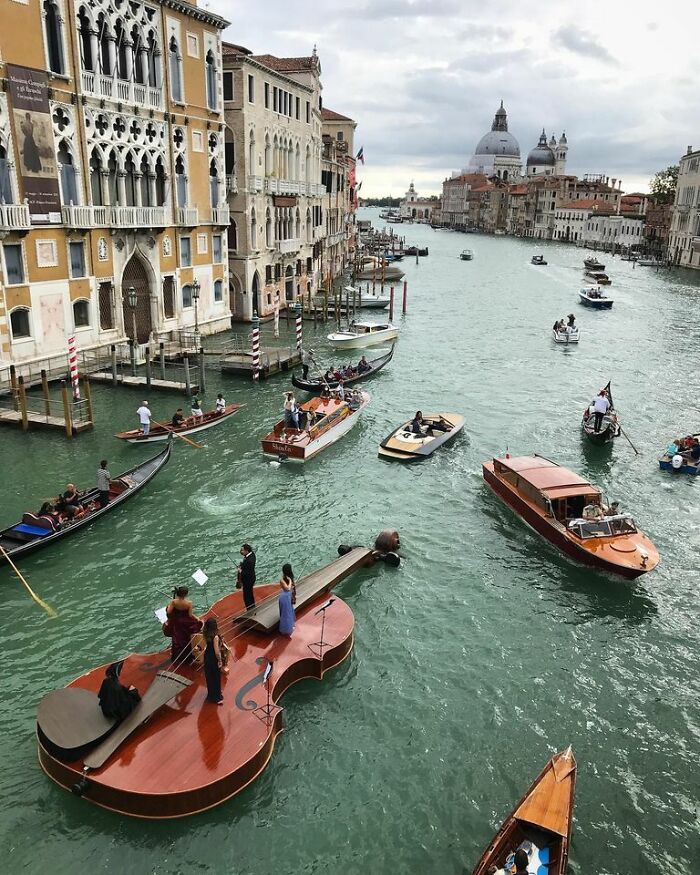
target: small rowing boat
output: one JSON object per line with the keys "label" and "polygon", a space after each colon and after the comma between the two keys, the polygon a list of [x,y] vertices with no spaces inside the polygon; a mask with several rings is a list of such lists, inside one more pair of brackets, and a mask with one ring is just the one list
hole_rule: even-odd
{"label": "small rowing boat", "polygon": [[547,261],[545,260],[543,255],[534,255],[531,259],[531,264],[539,266],[547,266]]}
{"label": "small rowing boat", "polygon": [[[360,371],[358,366],[355,376],[343,376],[343,382],[344,388],[363,381],[375,374],[391,361],[395,349],[392,343],[390,351],[381,357],[368,361],[366,370]],[[296,387],[312,394],[322,394],[324,390],[337,388],[339,381],[335,379],[316,378],[312,379],[297,376],[293,372],[292,377],[292,384]]]}
{"label": "small rowing boat", "polygon": [[606,394],[610,405],[607,412],[603,416],[598,430],[595,429],[595,398],[584,411],[582,421],[582,429],[587,438],[596,445],[602,445],[611,442],[622,433],[619,418],[614,408],[610,381],[603,390]]}
{"label": "small rowing boat", "polygon": [[528,857],[528,872],[540,875],[564,875],[567,868],[572,825],[577,765],[571,747],[554,755],[506,819],[473,870],[473,875],[510,875],[515,872],[514,859],[517,850],[522,849]]}
{"label": "small rowing boat", "polygon": [[169,459],[171,450],[171,440],[167,447],[153,457],[113,478],[110,482],[109,503],[105,506],[101,506],[99,493],[96,488],[85,491],[76,502],[79,512],[73,520],[67,519],[57,525],[50,518],[32,513],[25,513],[20,522],[0,532],[0,546],[14,559],[68,536],[112,510],[137,493],[159,472]]}
{"label": "small rowing boat", "polygon": [[613,305],[613,300],[611,297],[604,295],[600,288],[596,287],[584,288],[579,291],[579,302],[583,305],[591,308],[600,310],[605,309],[611,309]]}
{"label": "small rowing boat", "polygon": [[321,396],[313,398],[299,407],[300,428],[286,427],[284,419],[278,422],[270,433],[261,440],[263,455],[279,461],[304,462],[312,458],[345,435],[357,422],[362,411],[370,400],[369,394],[356,389],[348,400],[343,400]]}
{"label": "small rowing boat", "polygon": [[593,257],[585,258],[583,262],[585,268],[588,270],[603,271],[605,270],[605,265],[598,260],[597,258]]}
{"label": "small rowing boat", "polygon": [[495,458],[482,464],[484,480],[496,495],[544,538],[576,561],[623,577],[632,579],[653,570],[659,562],[659,553],[649,538],[639,530],[630,514],[612,512],[603,506],[601,491],[582,477],[541,456],[535,455],[515,458]]}
{"label": "small rowing boat", "polygon": [[700,471],[700,458],[693,458],[692,451],[694,444],[700,440],[700,434],[694,434],[680,441],[675,440],[670,443],[666,451],[659,459],[659,465],[661,470],[669,471],[673,473],[684,473],[693,476],[697,476]]}
{"label": "small rowing boat", "polygon": [[412,428],[412,420],[406,422],[390,433],[380,445],[378,453],[381,457],[405,462],[418,460],[430,456],[439,447],[453,440],[463,429],[465,422],[465,417],[455,413],[430,413],[423,416],[422,423],[423,427],[419,433],[413,433]]}
{"label": "small rowing boat", "polygon": [[466,261],[473,260],[474,254],[471,249],[464,249],[460,254],[460,259]]}
{"label": "small rowing boat", "polygon": [[335,349],[349,349],[364,348],[395,340],[399,333],[399,328],[391,323],[377,323],[353,321],[347,331],[338,331],[330,334],[326,337]]}
{"label": "small rowing boat", "polygon": [[138,443],[159,442],[167,440],[170,434],[176,434],[182,436],[188,436],[217,426],[240,410],[241,404],[230,404],[225,407],[223,412],[219,413],[215,410],[206,412],[200,417],[191,416],[186,418],[180,427],[169,426],[167,427],[157,424],[152,425],[147,436],[137,429],[118,433],[114,436],[130,443]]}

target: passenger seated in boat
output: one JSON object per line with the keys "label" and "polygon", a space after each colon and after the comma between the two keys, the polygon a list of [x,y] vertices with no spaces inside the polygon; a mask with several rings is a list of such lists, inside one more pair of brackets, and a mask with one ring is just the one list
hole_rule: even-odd
{"label": "passenger seated in boat", "polygon": [[338,381],[342,379],[342,372],[341,370],[336,368],[333,372],[333,380]]}
{"label": "passenger seated in boat", "polygon": [[105,717],[121,722],[130,714],[141,700],[139,692],[133,685],[128,687],[119,682],[119,678],[123,665],[123,661],[111,664],[108,668],[98,694],[99,705]]}
{"label": "passenger seated in boat", "polygon": [[666,454],[671,457],[679,453],[680,445],[681,442],[680,439],[673,439],[667,446],[666,450]]}
{"label": "passenger seated in boat", "polygon": [[178,408],[175,413],[172,417],[171,422],[171,426],[174,428],[180,428],[185,421],[182,408]]}
{"label": "passenger seated in boat", "polygon": [[584,507],[582,515],[585,520],[598,520],[603,519],[604,515],[603,509],[598,503],[590,503]]}
{"label": "passenger seated in boat", "polygon": [[619,501],[612,501],[611,504],[604,507],[604,516],[615,516],[621,513],[619,509],[620,505]]}
{"label": "passenger seated in boat", "polygon": [[689,452],[690,457],[693,463],[697,464],[700,460],[700,441],[696,438],[695,438]]}
{"label": "passenger seated in boat", "polygon": [[220,415],[224,413],[226,406],[226,402],[224,397],[222,393],[219,393],[216,400],[215,409],[216,414]]}
{"label": "passenger seated in boat", "polygon": [[363,355],[360,360],[357,367],[357,373],[360,374],[366,373],[368,370],[372,370],[366,359],[365,355]]}
{"label": "passenger seated in boat", "polygon": [[49,522],[53,531],[58,531],[60,527],[60,522],[59,515],[51,501],[45,501],[41,506],[37,516]]}
{"label": "passenger seated in boat", "polygon": [[324,376],[324,378],[327,382],[330,381],[335,381],[336,378],[333,369],[329,367],[326,372]]}
{"label": "passenger seated in boat", "polygon": [[80,504],[81,493],[77,491],[73,484],[68,484],[63,494],[58,497],[56,504],[56,508],[61,514],[65,514],[67,518],[71,520],[77,517],[83,516],[85,512],[84,508]]}
{"label": "passenger seated in boat", "polygon": [[343,378],[339,379],[337,387],[333,391],[333,395],[338,398],[339,401],[345,401],[345,391],[343,382]]}
{"label": "passenger seated in boat", "polygon": [[410,429],[413,434],[423,435],[423,425],[424,421],[421,411],[417,411],[411,423]]}

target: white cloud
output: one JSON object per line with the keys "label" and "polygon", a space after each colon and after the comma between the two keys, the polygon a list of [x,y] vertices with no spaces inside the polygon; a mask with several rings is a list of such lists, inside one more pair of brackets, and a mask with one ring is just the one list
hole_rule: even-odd
{"label": "white cloud", "polygon": [[637,0],[632,16],[628,4],[594,0],[582,5],[541,0],[536,13],[516,0],[337,0],[332,5],[302,0],[237,0],[211,0],[209,7],[233,21],[224,37],[260,53],[301,56],[317,45],[323,71],[324,104],[358,120],[357,143],[365,147],[364,194],[403,193],[412,177],[424,193],[439,193],[444,176],[465,165],[479,138],[488,128],[502,98],[509,113],[509,123],[525,157],[544,127],[558,136],[565,128],[569,142],[569,170],[579,173],[600,171],[622,179],[625,190],[642,187],[655,171],[677,161],[689,143],[700,145],[700,95],[696,82],[696,36],[700,27],[700,4],[688,4],[681,16],[658,17],[658,6],[650,0]]}

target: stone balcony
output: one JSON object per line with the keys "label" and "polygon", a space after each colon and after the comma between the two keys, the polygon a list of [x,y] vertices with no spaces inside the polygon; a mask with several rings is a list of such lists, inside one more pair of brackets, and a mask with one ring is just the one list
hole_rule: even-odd
{"label": "stone balcony", "polygon": [[228,194],[238,194],[238,188],[236,176],[232,174],[226,174],[226,190]]}
{"label": "stone balcony", "polygon": [[83,93],[100,98],[118,102],[134,104],[145,108],[161,110],[164,108],[163,89],[120,79],[116,77],[88,71],[83,71],[81,77]]}
{"label": "stone balcony", "polygon": [[228,226],[230,222],[230,211],[228,206],[220,206],[222,207],[212,208],[211,212],[212,216],[212,224],[217,225]]}
{"label": "stone balcony", "polygon": [[154,207],[142,206],[104,206],[82,205],[70,205],[61,207],[63,225],[73,228],[93,228],[106,227],[129,228],[148,228],[165,227],[168,223],[168,209],[163,206]]}
{"label": "stone balcony", "polygon": [[31,219],[28,204],[0,204],[0,230],[5,231],[9,231],[28,230],[31,226]]}
{"label": "stone balcony", "polygon": [[248,178],[248,191],[251,193],[261,192],[263,189],[263,177],[254,175],[250,175]]}
{"label": "stone balcony", "polygon": [[197,207],[176,207],[175,214],[175,225],[183,227],[193,227],[199,224],[199,213]]}
{"label": "stone balcony", "polygon": [[313,228],[313,240],[317,240],[321,239],[325,237],[325,232],[322,226],[318,226]]}
{"label": "stone balcony", "polygon": [[280,240],[276,241],[275,246],[281,254],[288,254],[298,252],[301,246],[301,240],[298,238],[291,238],[293,239]]}

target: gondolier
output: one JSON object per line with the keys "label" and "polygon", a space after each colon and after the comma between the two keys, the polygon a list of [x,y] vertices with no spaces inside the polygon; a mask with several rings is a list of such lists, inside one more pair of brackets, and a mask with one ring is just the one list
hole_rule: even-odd
{"label": "gondolier", "polygon": [[150,422],[152,415],[148,405],[148,401],[143,400],[142,404],[137,410],[137,414],[139,418],[141,433],[145,436],[149,435],[150,426]]}
{"label": "gondolier", "polygon": [[593,402],[594,414],[594,431],[599,432],[602,424],[604,415],[608,412],[610,405],[605,389],[602,389],[594,400]]}

